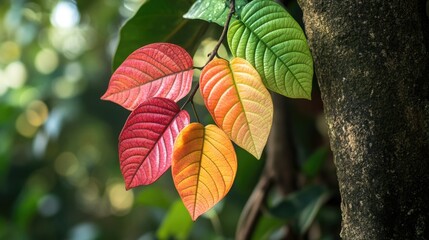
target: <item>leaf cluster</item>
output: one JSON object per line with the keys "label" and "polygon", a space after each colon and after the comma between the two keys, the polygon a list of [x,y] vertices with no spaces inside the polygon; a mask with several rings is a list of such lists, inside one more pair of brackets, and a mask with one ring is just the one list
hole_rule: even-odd
{"label": "leaf cluster", "polygon": [[[200,1],[196,2],[183,17],[193,19],[199,19],[224,25],[224,31],[227,35],[228,45],[234,57],[229,60],[215,57],[225,35],[223,33],[216,47],[210,55],[208,63],[203,67],[198,84],[191,90],[194,68],[192,59],[187,50],[176,44],[162,42],[146,45],[129,54],[112,75],[108,88],[102,99],[112,101],[132,111],[125,124],[119,138],[119,155],[121,170],[125,180],[127,189],[153,183],[171,166],[173,179],[177,190],[193,220],[210,209],[226,195],[232,186],[237,170],[237,159],[233,142],[259,159],[267,142],[273,119],[273,104],[269,89],[287,97],[310,99],[313,70],[312,58],[302,29],[283,7],[274,2],[266,0],[256,0],[249,3],[245,1],[232,1]],[[187,103],[193,104],[193,98],[198,88],[203,98],[205,105],[216,124],[204,125],[200,123],[190,123],[190,116],[184,108]],[[176,26],[186,26],[189,20],[182,20],[168,27],[169,31],[181,31]],[[188,99],[182,107],[177,106],[177,102],[188,95]],[[156,2],[165,8],[164,1]],[[130,24],[142,20],[133,19]]]}

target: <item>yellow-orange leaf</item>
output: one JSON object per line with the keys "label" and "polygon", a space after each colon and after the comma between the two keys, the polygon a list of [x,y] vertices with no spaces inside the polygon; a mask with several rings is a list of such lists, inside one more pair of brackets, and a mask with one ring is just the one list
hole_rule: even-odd
{"label": "yellow-orange leaf", "polygon": [[268,91],[264,85],[258,73],[251,64],[244,59],[240,58],[234,58],[231,62],[221,59],[216,59],[210,62],[203,70],[200,77],[200,89],[207,108],[218,126],[225,131],[232,141],[259,159],[261,156],[269,135],[272,124],[273,114],[273,105],[271,97]]}
{"label": "yellow-orange leaf", "polygon": [[172,173],[175,186],[184,204],[188,210],[193,220],[210,209],[226,195],[232,186],[237,170],[237,158],[232,144],[225,133],[215,125],[209,125],[205,127],[199,123],[191,123],[180,132],[174,145],[172,161]]}

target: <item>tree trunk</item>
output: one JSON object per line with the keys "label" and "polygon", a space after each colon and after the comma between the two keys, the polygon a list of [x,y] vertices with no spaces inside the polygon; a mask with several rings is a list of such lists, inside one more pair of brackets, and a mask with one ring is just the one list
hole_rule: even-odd
{"label": "tree trunk", "polygon": [[425,1],[411,0],[299,0],[300,5],[303,9],[306,31],[315,62],[315,69],[320,86],[339,183],[341,196],[342,224],[341,237],[345,239],[429,239],[429,49],[429,21],[425,11]]}

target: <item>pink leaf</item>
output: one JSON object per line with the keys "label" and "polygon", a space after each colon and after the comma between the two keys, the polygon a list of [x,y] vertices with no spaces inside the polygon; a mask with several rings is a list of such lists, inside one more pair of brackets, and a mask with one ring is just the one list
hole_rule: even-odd
{"label": "pink leaf", "polygon": [[127,189],[142,185],[147,185],[152,183],[158,179],[171,165],[172,153],[175,139],[179,133],[190,121],[189,114],[184,110],[180,110],[176,103],[169,99],[161,98],[152,98],[138,106],[129,116],[119,137],[119,154],[121,171],[124,177]]}
{"label": "pink leaf", "polygon": [[185,49],[173,44],[167,43],[154,43],[143,47],[131,53],[112,75],[106,93],[100,98],[114,102],[129,110],[133,110],[141,103],[152,97],[161,97],[171,99],[176,102],[188,94],[191,88],[193,72],[193,63],[192,59]]}

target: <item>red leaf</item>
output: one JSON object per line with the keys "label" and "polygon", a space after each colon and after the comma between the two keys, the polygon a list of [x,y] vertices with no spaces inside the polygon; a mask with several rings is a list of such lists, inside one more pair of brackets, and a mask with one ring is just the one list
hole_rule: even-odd
{"label": "red leaf", "polygon": [[127,189],[142,185],[147,185],[152,183],[158,179],[171,165],[172,153],[175,139],[179,133],[190,121],[189,114],[184,110],[180,110],[176,103],[169,99],[161,98],[152,98],[138,106],[129,116],[119,137],[119,154],[121,171],[124,177]]}
{"label": "red leaf", "polygon": [[106,93],[100,98],[114,102],[129,110],[133,110],[141,103],[152,97],[161,97],[171,99],[176,102],[188,94],[191,88],[193,72],[193,63],[192,59],[185,49],[173,44],[167,43],[154,43],[143,47],[131,53],[112,75]]}

